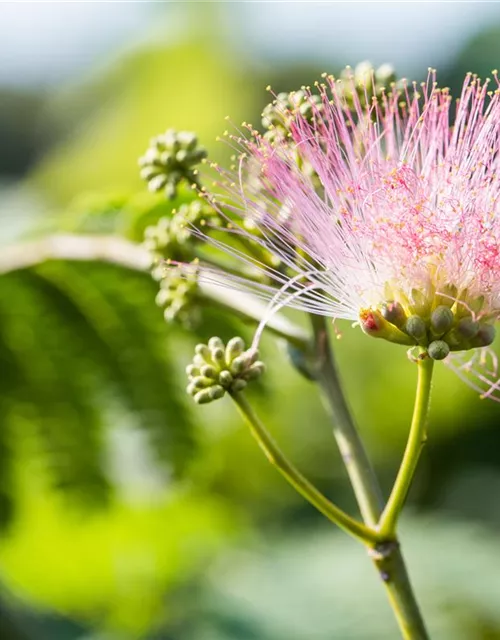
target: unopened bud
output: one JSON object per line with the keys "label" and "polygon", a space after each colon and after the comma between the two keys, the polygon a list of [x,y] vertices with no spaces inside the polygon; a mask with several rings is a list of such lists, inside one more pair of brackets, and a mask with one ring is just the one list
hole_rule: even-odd
{"label": "unopened bud", "polygon": [[399,302],[395,301],[390,301],[385,303],[381,309],[381,313],[386,320],[401,329],[404,325],[406,320],[406,315],[402,306]]}
{"label": "unopened bud", "polygon": [[440,305],[432,312],[431,317],[431,329],[435,335],[442,335],[449,331],[452,326],[454,319],[454,315],[450,308],[444,305]]}
{"label": "unopened bud", "polygon": [[405,326],[405,330],[408,335],[416,339],[416,340],[420,340],[425,337],[427,328],[426,329],[426,324],[422,318],[417,315],[413,315],[408,318]]}
{"label": "unopened bud", "polygon": [[225,363],[224,352],[224,348],[216,348],[211,350],[213,362],[217,365],[224,365]]}
{"label": "unopened bud", "polygon": [[360,311],[359,319],[360,325],[364,333],[373,337],[382,338],[395,343],[409,346],[414,345],[414,341],[407,335],[401,331],[394,325],[387,321],[378,310],[368,309]]}
{"label": "unopened bud", "polygon": [[427,350],[430,357],[435,360],[442,360],[446,358],[450,352],[450,347],[445,341],[441,340],[436,340],[431,342]]}
{"label": "unopened bud", "polygon": [[219,375],[219,379],[221,383],[224,387],[228,387],[232,383],[234,379],[233,376],[230,371],[226,370],[222,370]]}
{"label": "unopened bud", "polygon": [[197,404],[206,404],[214,400],[221,398],[226,393],[222,386],[215,385],[211,387],[198,392],[194,395],[194,399]]}
{"label": "unopened bud", "polygon": [[208,342],[208,347],[212,350],[216,349],[220,349],[224,347],[224,345],[222,341],[219,337],[212,337]]}
{"label": "unopened bud", "polygon": [[480,327],[479,322],[472,320],[472,318],[467,317],[461,319],[458,324],[457,329],[460,335],[467,339],[473,338],[478,332]]}
{"label": "unopened bud", "polygon": [[240,378],[240,379],[235,380],[232,386],[232,391],[237,392],[242,390],[247,386],[247,382],[244,380]]}
{"label": "unopened bud", "polygon": [[201,367],[200,371],[201,375],[207,378],[211,378],[213,379],[217,376],[217,372],[215,368],[211,365],[205,365]]}
{"label": "unopened bud", "polygon": [[240,355],[243,351],[245,346],[243,341],[240,337],[235,337],[230,340],[227,344],[226,349],[226,363],[228,364],[236,357]]}
{"label": "unopened bud", "polygon": [[494,326],[487,324],[482,324],[477,333],[471,340],[471,346],[476,348],[481,347],[489,346],[494,342],[496,334],[496,330]]}

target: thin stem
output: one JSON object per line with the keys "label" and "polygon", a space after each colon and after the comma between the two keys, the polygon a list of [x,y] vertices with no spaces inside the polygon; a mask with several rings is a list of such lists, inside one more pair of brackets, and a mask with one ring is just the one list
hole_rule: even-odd
{"label": "thin stem", "polygon": [[389,499],[381,517],[379,528],[383,536],[391,537],[395,535],[398,519],[406,499],[417,465],[420,454],[426,440],[426,421],[428,412],[434,360],[426,357],[417,361],[418,371],[418,381],[414,409],[409,436],[401,465]]}
{"label": "thin stem", "polygon": [[333,432],[348,474],[363,518],[366,523],[373,526],[377,525],[383,505],[382,493],[374,471],[351,415],[340,381],[329,340],[326,319],[317,315],[311,315],[311,321],[313,326],[316,361],[316,371],[317,380],[330,413],[333,419]]}
{"label": "thin stem", "polygon": [[282,452],[246,399],[241,393],[233,393],[232,397],[249,427],[252,434],[268,459],[294,488],[317,509],[331,521],[348,533],[365,544],[372,546],[379,541],[377,533],[372,529],[357,521],[333,504],[306,479],[292,464]]}
{"label": "thin stem", "polygon": [[[341,386],[332,350],[329,341],[326,321],[323,317],[311,315],[314,336],[316,359],[316,377],[333,419],[333,430],[361,512],[367,526],[373,526],[378,522],[382,509],[382,492],[376,476],[354,422]],[[398,541],[394,539],[385,541],[369,551],[370,555],[382,580],[403,638],[407,640],[428,640],[429,637],[413,591]]]}

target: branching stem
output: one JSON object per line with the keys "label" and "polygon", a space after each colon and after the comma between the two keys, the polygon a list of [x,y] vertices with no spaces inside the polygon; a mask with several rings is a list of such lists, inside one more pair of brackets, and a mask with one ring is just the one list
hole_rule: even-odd
{"label": "branching stem", "polygon": [[297,470],[280,449],[252,408],[242,393],[233,393],[232,397],[248,425],[253,436],[263,451],[267,458],[296,490],[324,515],[331,521],[358,540],[373,547],[379,540],[377,533],[372,529],[354,519],[332,503],[320,492]]}

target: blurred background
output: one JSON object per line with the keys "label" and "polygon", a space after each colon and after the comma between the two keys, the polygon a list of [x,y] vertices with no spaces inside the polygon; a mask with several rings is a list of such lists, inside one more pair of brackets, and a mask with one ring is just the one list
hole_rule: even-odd
{"label": "blurred background", "polygon": [[[184,393],[184,369],[195,343],[216,334],[226,339],[249,330],[225,315],[209,312],[195,332],[167,324],[155,302],[157,286],[149,276],[107,265],[76,263],[49,263],[0,275],[0,638],[7,640],[300,640],[398,638],[398,632],[372,567],[359,547],[330,526],[283,482],[257,449],[228,399],[200,409]],[[150,3],[0,3],[0,207],[2,248],[53,231],[112,233],[140,242],[145,226],[169,209],[162,198],[148,195],[138,176],[137,161],[151,137],[171,127],[196,131],[214,159],[227,161],[227,151],[214,140],[227,127],[224,117],[258,123],[268,97],[264,87],[288,91],[361,60],[394,64],[398,75],[423,80],[429,66],[437,67],[439,81],[457,93],[467,70],[485,77],[500,64],[500,5],[496,3],[154,2]],[[434,639],[500,639],[500,407],[477,396],[440,365],[434,389],[429,435],[402,528],[402,540],[415,586]],[[336,348],[349,399],[386,491],[390,487],[404,447],[411,410],[415,372],[399,348],[373,341],[347,326]],[[270,372],[252,398],[270,428],[302,471],[335,501],[354,512],[354,502],[316,388],[291,368],[276,341],[267,337],[263,350]]]}

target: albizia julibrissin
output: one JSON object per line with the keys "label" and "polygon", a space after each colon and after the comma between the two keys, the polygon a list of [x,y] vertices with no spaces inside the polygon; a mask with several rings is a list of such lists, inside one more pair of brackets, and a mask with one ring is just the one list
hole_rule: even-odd
{"label": "albizia julibrissin", "polygon": [[250,289],[271,299],[270,312],[287,305],[314,313],[357,322],[367,334],[410,346],[420,346],[431,358],[442,359],[464,377],[474,376],[473,386],[492,398],[497,389],[496,358],[488,347],[495,337],[494,323],[500,314],[500,91],[496,72],[492,83],[467,74],[459,100],[453,101],[447,89],[438,88],[433,70],[422,85],[402,83],[377,93],[353,86],[347,98],[344,84],[329,76],[312,92],[306,89],[299,99],[274,103],[283,128],[271,124],[271,133],[260,134],[248,125],[240,136],[230,136],[238,150],[238,166],[233,173],[221,171],[223,193],[216,196],[215,205],[221,212],[230,212],[232,234],[270,253],[275,262],[252,257],[217,241],[217,245],[261,270],[269,280],[267,286],[233,277],[229,284]]}

